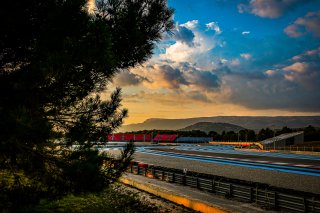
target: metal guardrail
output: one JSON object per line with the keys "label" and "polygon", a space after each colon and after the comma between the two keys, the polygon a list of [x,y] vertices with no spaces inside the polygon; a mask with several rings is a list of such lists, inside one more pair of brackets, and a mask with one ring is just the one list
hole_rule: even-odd
{"label": "metal guardrail", "polygon": [[239,201],[255,203],[267,210],[281,210],[293,212],[307,212],[320,213],[320,195],[307,193],[297,193],[297,195],[291,195],[294,193],[286,193],[282,190],[270,189],[264,188],[260,186],[250,186],[245,184],[241,184],[241,180],[239,184],[231,182],[226,178],[216,177],[208,177],[204,174],[193,172],[185,172],[182,170],[159,167],[154,167],[156,166],[141,163],[133,162],[129,169],[131,173],[157,179],[168,182],[175,183],[196,188],[200,190],[203,190],[230,198],[235,199]]}
{"label": "metal guardrail", "polygon": [[320,152],[320,146],[293,146],[281,147],[277,147],[277,145],[274,149],[273,147],[266,148],[266,150],[270,150],[285,151],[292,151],[309,152]]}

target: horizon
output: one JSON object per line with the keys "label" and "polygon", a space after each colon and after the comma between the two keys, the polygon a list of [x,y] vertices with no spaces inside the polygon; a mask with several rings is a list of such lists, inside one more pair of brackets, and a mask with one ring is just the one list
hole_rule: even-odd
{"label": "horizon", "polygon": [[190,0],[168,0],[168,5],[175,9],[174,18],[175,27],[172,35],[164,34],[162,39],[155,47],[153,56],[141,66],[135,67],[129,70],[124,70],[115,77],[107,93],[119,85],[123,90],[123,106],[129,110],[129,117],[125,119],[124,125],[142,122],[150,118],[181,119],[194,117],[231,116],[320,116],[320,1],[310,1],[294,0],[289,2],[272,0],[239,0],[235,1],[223,0],[206,0],[196,3]]}
{"label": "horizon", "polygon": [[[286,116],[282,115],[276,116],[243,116],[225,115],[227,116],[209,116],[197,117],[179,118],[148,118],[145,120],[141,122],[137,123],[124,124],[124,126],[131,125],[140,124],[144,123],[149,120],[181,120],[198,119],[205,118],[222,117],[269,117],[273,118],[282,117],[320,117],[320,115],[306,115],[308,116],[302,115]],[[200,123],[205,122],[212,123],[224,123],[222,122],[201,121],[197,122]]]}

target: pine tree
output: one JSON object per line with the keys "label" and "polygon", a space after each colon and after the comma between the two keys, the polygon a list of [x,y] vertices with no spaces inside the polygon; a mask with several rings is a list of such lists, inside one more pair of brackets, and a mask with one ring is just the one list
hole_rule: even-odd
{"label": "pine tree", "polygon": [[[118,161],[93,149],[93,141],[105,141],[106,135],[119,127],[127,115],[127,109],[121,109],[121,90],[117,89],[111,94],[109,100],[101,100],[100,94],[118,71],[133,67],[146,61],[151,55],[156,42],[160,40],[163,32],[168,31],[173,28],[172,16],[173,10],[168,8],[165,0],[101,0],[96,2],[96,7],[92,13],[88,12],[86,0],[17,0],[1,2],[0,13],[1,32],[0,39],[0,168],[8,170],[19,179],[20,172],[35,182],[43,184],[50,192],[60,194],[66,192],[98,191],[119,177],[130,161],[133,151],[132,144],[125,150]],[[66,136],[66,145],[61,146],[55,142],[56,137]]]}

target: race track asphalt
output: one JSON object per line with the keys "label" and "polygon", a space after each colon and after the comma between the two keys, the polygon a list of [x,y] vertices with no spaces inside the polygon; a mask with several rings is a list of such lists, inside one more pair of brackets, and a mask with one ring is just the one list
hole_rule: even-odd
{"label": "race track asphalt", "polygon": [[[177,158],[136,152],[134,158],[134,160],[158,166],[181,169],[187,169],[188,171],[192,171],[209,174],[242,180],[263,183],[272,186],[278,187],[319,194],[320,192],[320,177],[298,174],[283,172],[253,168],[249,168],[241,166],[227,165],[210,162],[202,162],[194,160],[190,160]],[[257,159],[257,156],[245,155],[234,156],[232,157]],[[302,163],[301,159],[298,160],[294,159],[284,159],[284,161],[289,161],[293,163]],[[260,160],[275,160],[280,161],[280,158],[275,158],[261,157]],[[303,163],[308,163],[313,164],[319,161],[313,162],[309,160],[303,160]],[[219,154],[219,156],[231,156],[227,154]],[[198,154],[200,152],[193,152]],[[210,154],[209,152],[204,154]]]}

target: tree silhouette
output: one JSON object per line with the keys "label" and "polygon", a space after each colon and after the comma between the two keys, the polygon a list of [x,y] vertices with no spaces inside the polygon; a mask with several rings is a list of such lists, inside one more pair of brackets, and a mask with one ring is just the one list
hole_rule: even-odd
{"label": "tree silhouette", "polygon": [[[120,161],[113,161],[107,156],[92,149],[92,141],[97,141],[119,127],[127,115],[127,109],[121,109],[121,92],[118,88],[112,93],[109,100],[101,100],[100,95],[115,74],[121,70],[128,69],[144,62],[151,56],[155,43],[160,40],[163,32],[168,31],[173,27],[172,16],[173,10],[167,7],[165,0],[98,0],[93,13],[88,13],[86,0],[16,0],[2,2],[0,10],[0,23],[1,28],[0,43],[0,168],[10,170],[17,178],[21,171],[32,180],[40,182],[52,192],[71,191],[97,191],[117,178],[125,169],[133,152],[132,146],[125,150]],[[68,138],[67,146],[58,146],[54,141],[55,137],[63,135]],[[78,143],[77,149],[73,144]]]}

